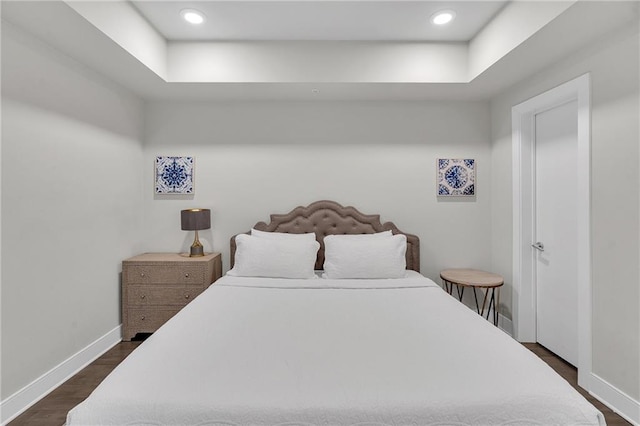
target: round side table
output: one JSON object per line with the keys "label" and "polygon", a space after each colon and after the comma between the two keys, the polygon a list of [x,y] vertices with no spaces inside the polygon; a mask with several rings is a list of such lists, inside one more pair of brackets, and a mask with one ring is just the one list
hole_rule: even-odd
{"label": "round side table", "polygon": [[[453,296],[453,287],[455,284],[459,300],[462,301],[465,288],[470,287],[473,289],[477,313],[484,317],[486,308],[486,319],[488,320],[493,305],[493,322],[497,327],[500,288],[504,283],[503,277],[497,274],[479,270],[471,269],[449,269],[441,271],[440,276],[447,292]],[[476,291],[479,288],[485,290],[482,305],[480,308]]]}

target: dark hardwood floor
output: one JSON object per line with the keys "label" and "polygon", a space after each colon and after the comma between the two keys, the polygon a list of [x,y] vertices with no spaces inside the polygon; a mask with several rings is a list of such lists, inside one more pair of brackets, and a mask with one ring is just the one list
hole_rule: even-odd
{"label": "dark hardwood floor", "polygon": [[524,343],[525,346],[543,360],[576,389],[592,404],[604,414],[607,426],[613,426],[632,425],[592,396],[586,391],[578,386],[577,381],[577,369],[541,345],[536,343]]}
{"label": "dark hardwood floor", "polygon": [[[62,426],[65,422],[67,412],[76,405],[85,399],[93,390],[109,373],[116,366],[132,352],[141,342],[122,342],[117,345],[15,419],[8,426]],[[536,344],[524,344],[528,348],[553,368],[603,413],[609,426],[618,426],[631,424],[577,386],[577,373],[576,369],[540,345]]]}
{"label": "dark hardwood floor", "polygon": [[110,372],[136,348],[142,342],[121,342],[63,384],[8,424],[12,426],[61,426],[65,424],[67,412],[86,398]]}

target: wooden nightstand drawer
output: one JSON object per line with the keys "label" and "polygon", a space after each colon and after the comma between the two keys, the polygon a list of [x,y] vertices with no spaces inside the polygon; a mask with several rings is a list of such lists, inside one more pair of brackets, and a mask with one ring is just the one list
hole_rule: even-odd
{"label": "wooden nightstand drawer", "polygon": [[131,285],[128,290],[127,305],[134,305],[142,306],[151,305],[173,305],[184,306],[203,291],[203,287],[197,287],[187,286],[183,287],[179,286],[155,285]]}
{"label": "wooden nightstand drawer", "polygon": [[143,284],[147,283],[160,284],[205,284],[205,269],[204,265],[187,265],[179,263],[173,264],[139,264],[125,265],[124,272],[124,279],[131,284]]}
{"label": "wooden nightstand drawer", "polygon": [[205,290],[222,275],[221,255],[217,252],[200,257],[189,257],[188,255],[172,253],[145,253],[123,261],[122,272],[122,306],[123,340],[127,341],[132,339],[138,333],[147,333],[154,332],[183,307]]}
{"label": "wooden nightstand drawer", "polygon": [[163,324],[181,310],[180,307],[172,308],[163,308],[161,309],[157,308],[140,308],[130,309],[129,314],[129,326],[135,328],[139,332],[154,332]]}

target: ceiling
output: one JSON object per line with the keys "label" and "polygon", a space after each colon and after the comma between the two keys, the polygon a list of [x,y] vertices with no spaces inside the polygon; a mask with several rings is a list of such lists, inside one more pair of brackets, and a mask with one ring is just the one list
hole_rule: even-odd
{"label": "ceiling", "polygon": [[[168,40],[309,40],[373,41],[469,41],[509,2],[507,1],[348,1],[158,1],[132,1],[132,3],[151,25]],[[182,20],[179,12],[187,7],[203,12],[207,19],[203,24],[195,26]],[[430,22],[430,17],[440,10],[453,10],[456,14],[455,20],[445,26],[436,26]]]}
{"label": "ceiling", "polygon": [[[36,49],[55,49],[82,66],[99,73],[145,100],[198,100],[207,101],[252,100],[488,100],[509,87],[563,61],[580,60],[580,56],[602,40],[632,25],[638,26],[640,2],[583,0],[545,1],[505,1],[354,0],[224,1],[92,0],[1,1],[2,33],[13,31],[13,40]],[[179,13],[182,8],[200,8],[208,19],[198,33],[181,22]],[[429,23],[431,12],[443,8],[455,9],[457,20],[435,32]]]}

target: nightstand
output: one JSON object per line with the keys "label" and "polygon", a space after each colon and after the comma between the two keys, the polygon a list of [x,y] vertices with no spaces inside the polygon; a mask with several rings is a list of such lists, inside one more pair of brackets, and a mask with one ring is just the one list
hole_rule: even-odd
{"label": "nightstand", "polygon": [[146,253],[124,260],[122,266],[122,315],[123,341],[129,341],[138,333],[151,333],[155,331],[175,314],[206,289],[222,275],[221,253],[213,253],[200,257],[190,257],[186,254],[168,253]]}
{"label": "nightstand", "polygon": [[[473,269],[449,269],[441,271],[440,276],[448,293],[453,296],[453,286],[456,285],[459,300],[462,301],[465,287],[470,287],[473,289],[477,313],[483,316],[486,308],[486,319],[489,320],[489,316],[493,304],[493,321],[494,325],[498,325],[499,314],[498,310],[500,301],[499,297],[500,293],[500,288],[504,283],[503,277],[497,274]],[[477,288],[484,289],[484,296],[481,308],[479,304],[476,292]]]}

